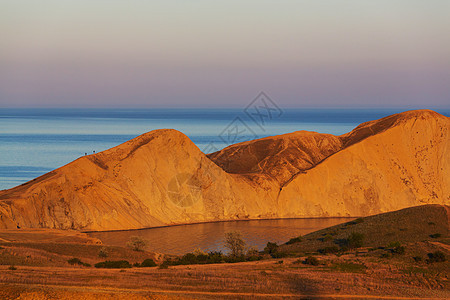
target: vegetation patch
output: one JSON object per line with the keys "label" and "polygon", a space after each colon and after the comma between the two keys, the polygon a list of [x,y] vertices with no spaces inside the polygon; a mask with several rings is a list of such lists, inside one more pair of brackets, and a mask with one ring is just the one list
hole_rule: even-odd
{"label": "vegetation patch", "polygon": [[82,262],[79,258],[73,258],[66,261],[71,265],[79,265],[87,267],[91,267],[91,265],[87,263]]}
{"label": "vegetation patch", "polygon": [[117,268],[121,269],[126,268],[130,268],[132,267],[130,263],[128,261],[124,260],[120,260],[118,261],[108,261],[100,262],[94,265],[97,268]]}
{"label": "vegetation patch", "polygon": [[292,238],[287,242],[285,243],[288,245],[301,242],[302,241],[302,237],[300,236],[298,237]]}
{"label": "vegetation patch", "polygon": [[433,233],[435,234],[431,234],[430,237],[433,238],[439,238],[443,235],[439,233]]}
{"label": "vegetation patch", "polygon": [[342,272],[359,273],[366,272],[364,271],[368,268],[365,265],[356,263],[343,262],[341,263],[337,263],[333,264],[332,269],[335,270]]}
{"label": "vegetation patch", "polygon": [[99,257],[104,258],[108,257],[109,254],[106,247],[102,247],[99,251],[98,255]]}
{"label": "vegetation patch", "polygon": [[339,248],[336,246],[331,246],[323,248],[317,250],[319,253],[324,254],[328,254],[337,253],[339,252]]}
{"label": "vegetation patch", "polygon": [[428,253],[427,256],[428,256],[427,263],[431,263],[444,262],[446,261],[446,257],[444,253],[440,251],[434,251],[436,252]]}
{"label": "vegetation patch", "polygon": [[354,220],[347,223],[345,224],[350,225],[354,225],[359,224],[364,222],[364,219],[362,218],[358,218]]}
{"label": "vegetation patch", "polygon": [[156,267],[157,265],[153,259],[145,259],[140,265],[139,267]]}
{"label": "vegetation patch", "polygon": [[392,253],[395,254],[404,254],[405,252],[405,246],[402,246],[400,242],[392,242],[388,244],[386,248]]}
{"label": "vegetation patch", "polygon": [[319,265],[319,261],[316,257],[312,256],[308,256],[303,262],[304,264],[316,266]]}
{"label": "vegetation patch", "polygon": [[415,262],[421,262],[422,261],[422,257],[420,256],[415,256],[413,257],[412,257]]}
{"label": "vegetation patch", "polygon": [[427,274],[431,271],[425,268],[412,266],[409,266],[401,270],[402,272],[410,275],[413,274]]}
{"label": "vegetation patch", "polygon": [[131,249],[135,251],[145,251],[143,250],[147,247],[148,243],[146,240],[139,236],[132,236],[127,244],[127,246]]}

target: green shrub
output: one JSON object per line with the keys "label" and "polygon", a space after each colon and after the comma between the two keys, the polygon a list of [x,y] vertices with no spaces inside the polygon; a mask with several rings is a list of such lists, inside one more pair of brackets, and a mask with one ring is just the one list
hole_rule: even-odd
{"label": "green shrub", "polygon": [[244,255],[238,256],[229,255],[224,257],[224,261],[227,263],[231,263],[244,262],[246,261],[246,257]]}
{"label": "green shrub", "polygon": [[208,256],[207,263],[213,264],[218,263],[222,263],[223,261],[223,254],[221,252],[217,252],[216,251],[208,253]]}
{"label": "green shrub", "polygon": [[386,248],[389,248],[390,251],[395,254],[404,254],[405,252],[405,247],[401,245],[401,243],[397,241],[398,242],[390,242],[387,246]]}
{"label": "green shrub", "polygon": [[292,238],[287,242],[286,243],[287,245],[297,243],[302,241],[302,237],[300,236],[298,237]]}
{"label": "green shrub", "polygon": [[17,268],[13,265],[11,265],[11,267],[10,265],[8,269],[11,270],[17,270]]}
{"label": "green shrub", "polygon": [[128,247],[135,251],[144,251],[144,250],[148,244],[148,243],[146,240],[139,236],[132,236],[127,244]]}
{"label": "green shrub", "polygon": [[415,256],[413,257],[412,257],[415,262],[421,262],[422,261],[422,257],[420,256]]}
{"label": "green shrub", "polygon": [[341,263],[337,263],[333,265],[332,269],[334,269],[343,272],[357,273],[364,272],[367,268],[365,265],[356,263],[343,262]]}
{"label": "green shrub", "polygon": [[364,236],[362,233],[352,232],[347,239],[347,244],[348,248],[352,249],[359,248],[363,246]]}
{"label": "green shrub", "polygon": [[263,257],[259,255],[247,255],[246,257],[246,261],[258,261],[263,259]]}
{"label": "green shrub", "polygon": [[277,243],[268,242],[265,248],[264,247],[264,252],[268,254],[269,254],[273,253],[277,251],[279,246],[278,247]]}
{"label": "green shrub", "polygon": [[381,254],[381,258],[390,258],[392,255],[390,253],[386,252],[385,252]]}
{"label": "green shrub", "polygon": [[208,263],[208,258],[209,258],[208,254],[199,254],[198,253],[197,258],[198,263],[203,264]]}
{"label": "green shrub", "polygon": [[108,252],[106,247],[103,247],[99,250],[98,257],[104,258],[108,257]]}
{"label": "green shrub", "polygon": [[359,224],[364,222],[364,219],[362,218],[358,218],[354,220],[347,223],[345,224],[348,225],[354,225]]}
{"label": "green shrub", "polygon": [[405,252],[405,247],[403,246],[399,246],[392,249],[393,254],[394,253],[397,254],[404,254]]}
{"label": "green shrub", "polygon": [[154,267],[158,265],[154,262],[154,260],[152,259],[145,259],[140,265],[140,267]]}
{"label": "green shrub", "polygon": [[439,238],[443,235],[439,233],[434,233],[436,234],[431,234],[430,237],[433,238]]}
{"label": "green shrub", "polygon": [[158,268],[161,269],[168,269],[169,267],[169,265],[164,263],[160,264]]}
{"label": "green shrub", "polygon": [[231,231],[233,232],[229,232],[225,233],[225,241],[224,246],[230,250],[230,255],[236,257],[242,256],[246,247],[246,243],[243,239],[242,234],[238,231]]}
{"label": "green shrub", "polygon": [[130,268],[132,267],[130,263],[128,261],[124,260],[119,260],[121,261],[108,261],[100,262],[94,265],[97,268]]}
{"label": "green shrub", "polygon": [[332,246],[323,248],[317,250],[319,253],[324,254],[337,253],[339,250],[340,249],[336,246]]}
{"label": "green shrub", "polygon": [[81,265],[87,267],[91,267],[91,265],[87,263],[82,262],[80,259],[76,258],[71,258],[73,259],[69,259],[68,262],[71,265]]}
{"label": "green shrub", "polygon": [[310,256],[308,256],[303,263],[305,264],[312,265],[316,266],[319,265],[319,261],[316,257]]}
{"label": "green shrub", "polygon": [[427,255],[429,258],[427,259],[427,263],[445,262],[446,261],[446,257],[444,253],[440,251],[436,251],[432,253],[428,253]]}
{"label": "green shrub", "polygon": [[[202,253],[197,255],[193,253],[188,253],[179,258],[171,259],[167,259],[162,263],[164,264],[173,266],[178,265],[204,264],[210,264],[221,263],[225,260],[225,256],[220,252],[211,252],[207,254]],[[245,257],[243,254],[236,259],[228,258],[228,260],[233,262],[237,261],[245,261]],[[243,260],[239,257],[244,257]]]}
{"label": "green shrub", "polygon": [[83,265],[83,262],[78,258],[71,258],[73,259],[69,259],[68,262],[71,265]]}
{"label": "green shrub", "polygon": [[397,241],[393,242],[391,242],[385,247],[388,248],[392,248],[401,246],[401,243]]}
{"label": "green shrub", "polygon": [[289,256],[289,253],[285,252],[277,251],[275,252],[270,254],[271,257],[274,258],[283,258]]}
{"label": "green shrub", "polygon": [[331,234],[327,234],[322,238],[322,242],[324,242],[329,241],[333,239],[333,236]]}
{"label": "green shrub", "polygon": [[185,253],[187,254],[183,255],[180,261],[180,263],[184,265],[192,264],[196,264],[198,263],[197,258],[197,256],[192,253]]}

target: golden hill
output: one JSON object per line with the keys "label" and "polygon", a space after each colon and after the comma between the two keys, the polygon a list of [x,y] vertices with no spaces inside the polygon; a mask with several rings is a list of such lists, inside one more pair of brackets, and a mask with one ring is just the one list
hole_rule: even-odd
{"label": "golden hill", "polygon": [[339,136],[303,131],[236,144],[206,156],[183,134],[175,130],[155,130],[101,153],[82,157],[69,164],[17,187],[0,192],[0,228],[35,227],[93,230],[131,229],[183,223],[252,218],[343,216],[363,216],[427,203],[450,204],[450,146],[449,139],[450,119],[432,111],[422,110],[406,112],[362,124],[349,133]]}

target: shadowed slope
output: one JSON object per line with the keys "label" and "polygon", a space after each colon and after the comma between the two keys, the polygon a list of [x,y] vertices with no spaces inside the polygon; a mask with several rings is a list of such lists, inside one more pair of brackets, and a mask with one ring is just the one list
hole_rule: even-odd
{"label": "shadowed slope", "polygon": [[[392,242],[396,242],[405,243],[409,242],[436,241],[431,236],[437,233],[444,239],[448,238],[450,229],[449,216],[450,206],[431,204],[412,207],[362,218],[349,222],[330,227],[308,234],[303,237],[302,241],[291,244],[286,244],[282,246],[282,251],[291,252],[309,252],[316,251],[320,248],[336,246],[353,232],[357,232],[365,235],[364,244],[365,247],[384,247]],[[323,239],[326,235],[329,239]]]}
{"label": "shadowed slope", "polygon": [[342,143],[339,138],[330,134],[322,134],[314,132],[302,131],[296,132],[232,145],[220,151],[208,155],[208,157],[224,170],[231,173],[250,175],[264,175],[276,181],[281,185],[287,181],[294,175],[300,172],[311,168],[328,156],[342,149]]}

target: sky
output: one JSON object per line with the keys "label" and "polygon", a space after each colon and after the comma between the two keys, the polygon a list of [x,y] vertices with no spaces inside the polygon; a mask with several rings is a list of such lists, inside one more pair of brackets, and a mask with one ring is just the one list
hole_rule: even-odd
{"label": "sky", "polygon": [[131,107],[135,108],[170,107],[243,107],[263,90],[281,107],[388,107],[417,108],[450,107],[450,0],[379,0],[375,1],[353,0],[344,1],[260,0],[202,0],[184,1],[162,0],[149,1],[127,0],[39,0],[0,0],[0,107]]}

